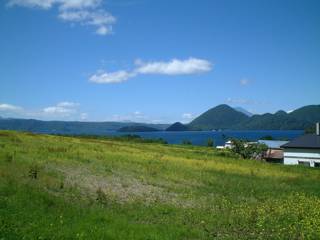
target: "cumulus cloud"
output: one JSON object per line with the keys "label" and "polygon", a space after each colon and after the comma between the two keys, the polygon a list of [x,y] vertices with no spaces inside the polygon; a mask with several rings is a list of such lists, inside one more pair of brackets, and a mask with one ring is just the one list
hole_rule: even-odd
{"label": "cumulus cloud", "polygon": [[14,112],[22,110],[22,107],[17,106],[9,104],[4,103],[0,103],[0,111],[3,112]]}
{"label": "cumulus cloud", "polygon": [[91,25],[96,27],[96,33],[100,35],[106,35],[112,33],[112,24],[116,23],[116,18],[109,13],[103,10],[92,11],[84,10],[66,10],[68,11],[64,11],[60,12],[59,16],[58,16],[61,20],[74,23],[76,22],[81,24],[82,25]]}
{"label": "cumulus cloud", "polygon": [[167,62],[146,62],[146,63],[139,59],[134,62],[136,68],[131,71],[121,70],[114,72],[108,72],[101,70],[94,74],[89,78],[89,81],[97,83],[120,83],[126,81],[130,78],[134,77],[138,75],[148,74],[171,75],[184,75],[197,74],[207,72],[212,70],[212,65],[209,61],[202,59],[192,58],[188,58],[190,59],[182,60],[174,59]]}
{"label": "cumulus cloud", "polygon": [[77,112],[77,108],[79,105],[78,103],[68,102],[61,102],[54,106],[50,106],[43,109],[43,113],[48,114],[56,115],[69,116],[69,115]]}
{"label": "cumulus cloud", "polygon": [[32,118],[44,120],[85,120],[88,118],[88,114],[80,111],[80,104],[75,102],[66,101],[62,101],[52,106],[48,106],[40,109],[30,109],[5,103],[0,103],[0,116],[4,117],[17,118]]}
{"label": "cumulus cloud", "polygon": [[101,70],[98,71],[98,72],[90,77],[89,81],[96,83],[120,83],[126,81],[130,78],[135,76],[135,73],[131,73],[123,70],[109,73]]}
{"label": "cumulus cloud", "polygon": [[138,65],[137,72],[143,74],[154,74],[177,75],[182,75],[202,73],[210,71],[212,69],[212,65],[209,61],[201,59],[194,58],[190,58],[185,60],[173,59],[168,62],[149,62],[145,63],[141,61],[136,62],[136,65]]}
{"label": "cumulus cloud", "polygon": [[47,9],[57,6],[59,14],[58,13],[58,18],[66,22],[75,23],[82,25],[90,25],[96,27],[96,33],[100,35],[106,35],[112,33],[112,25],[116,22],[116,18],[109,13],[102,9],[102,0],[9,0],[8,5],[11,6],[18,6],[34,8]]}

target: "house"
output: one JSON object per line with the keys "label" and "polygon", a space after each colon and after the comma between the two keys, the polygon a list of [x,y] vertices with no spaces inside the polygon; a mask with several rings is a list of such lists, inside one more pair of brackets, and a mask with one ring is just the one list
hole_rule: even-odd
{"label": "house", "polygon": [[303,165],[313,167],[320,167],[320,125],[318,122],[316,125],[316,134],[309,134],[301,136],[295,139],[288,143],[281,146],[284,150],[284,164],[291,165],[298,165],[296,164]]}
{"label": "house", "polygon": [[283,153],[283,148],[282,150],[281,146],[288,143],[288,141],[284,141],[268,140],[259,140],[258,143],[261,144],[265,144],[268,148],[263,157],[267,162],[276,163],[283,163],[284,154]]}

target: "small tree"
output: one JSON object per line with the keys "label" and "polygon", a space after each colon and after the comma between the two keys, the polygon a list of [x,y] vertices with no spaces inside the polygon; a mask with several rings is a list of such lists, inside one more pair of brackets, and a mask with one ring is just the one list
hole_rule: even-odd
{"label": "small tree", "polygon": [[211,138],[210,137],[207,141],[207,146],[209,147],[213,147],[214,145],[214,140]]}
{"label": "small tree", "polygon": [[234,139],[232,140],[233,146],[231,149],[231,151],[239,155],[243,158],[247,159],[251,158],[252,159],[260,159],[262,158],[264,153],[268,148],[265,144],[255,143],[248,144],[248,143],[242,140]]}
{"label": "small tree", "polygon": [[244,158],[245,158],[245,153],[244,155],[245,149],[244,141],[242,140],[236,139],[232,139],[231,142],[232,142],[232,146],[231,151],[239,155]]}

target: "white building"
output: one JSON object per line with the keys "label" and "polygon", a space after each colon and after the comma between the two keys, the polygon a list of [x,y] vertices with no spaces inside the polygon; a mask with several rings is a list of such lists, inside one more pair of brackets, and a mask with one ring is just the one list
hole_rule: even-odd
{"label": "white building", "polygon": [[225,145],[221,146],[216,146],[216,149],[232,149],[233,148],[233,144],[231,140],[227,140],[229,141],[225,142]]}
{"label": "white building", "polygon": [[313,167],[320,167],[320,124],[317,122],[316,130],[316,134],[308,134],[297,138],[286,144],[282,145],[282,147],[284,150],[284,164],[290,165],[294,165],[298,164]]}

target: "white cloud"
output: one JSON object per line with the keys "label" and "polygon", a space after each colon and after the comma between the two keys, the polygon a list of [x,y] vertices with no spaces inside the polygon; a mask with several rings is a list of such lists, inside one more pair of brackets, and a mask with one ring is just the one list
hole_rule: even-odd
{"label": "white cloud", "polygon": [[150,122],[149,116],[147,116],[143,113],[139,111],[135,111],[130,113],[124,114],[115,114],[111,116],[111,118],[106,119],[109,121],[132,122]]}
{"label": "white cloud", "polygon": [[77,103],[65,101],[63,102],[61,102],[56,105],[59,107],[70,108],[74,108],[80,105]]}
{"label": "white cloud", "polygon": [[51,8],[54,3],[56,3],[56,0],[11,0],[8,2],[8,6],[15,6],[32,7],[30,8],[36,7],[40,8],[47,9]]}
{"label": "white cloud", "polygon": [[0,103],[0,111],[5,112],[13,112],[22,110],[22,108],[18,106],[13,105],[4,103]]}
{"label": "white cloud", "polygon": [[230,97],[226,99],[225,103],[229,104],[233,105],[231,104],[248,105],[267,105],[270,103],[267,101],[259,100],[255,100],[243,98],[232,98]]}
{"label": "white cloud", "polygon": [[34,8],[49,9],[55,6],[58,6],[58,12],[59,10],[58,18],[66,22],[77,23],[81,25],[90,25],[96,27],[96,33],[100,35],[106,35],[112,33],[112,25],[116,22],[116,18],[101,8],[102,0],[9,0],[8,5],[11,6],[18,6]]}
{"label": "white cloud", "polygon": [[10,104],[0,103],[0,112],[1,116],[5,117],[16,118],[32,118],[44,120],[86,120],[89,114],[81,112],[79,108],[81,104],[77,103],[68,101],[62,101],[53,106],[45,107],[41,109],[28,109]]}
{"label": "white cloud", "polygon": [[57,0],[54,2],[61,3],[61,9],[76,9],[91,8],[95,8],[99,6],[101,4],[102,0]]}
{"label": "white cloud", "polygon": [[182,116],[183,119],[189,120],[195,117],[193,115],[192,113],[183,113]]}
{"label": "white cloud", "polygon": [[227,98],[226,103],[231,104],[249,104],[254,102],[252,101],[247,99],[239,98],[229,98],[231,97]]}
{"label": "white cloud", "polygon": [[20,6],[33,8],[36,7],[41,8],[48,9],[54,6],[55,5],[59,5],[60,9],[77,9],[90,8],[94,8],[98,7],[101,3],[103,1],[99,0],[9,0],[8,3],[9,6]]}
{"label": "white cloud", "polygon": [[149,62],[145,63],[140,60],[135,62],[138,66],[139,67],[135,70],[139,73],[144,74],[154,74],[177,75],[183,75],[201,73],[207,72],[211,70],[212,69],[212,65],[209,61],[201,59],[194,58],[190,58],[186,60],[172,59],[171,61],[167,62]]}
{"label": "white cloud", "polygon": [[43,109],[43,113],[47,114],[56,115],[68,116],[77,112],[77,108],[79,105],[79,104],[71,102],[61,102],[54,106],[50,106]]}
{"label": "white cloud", "polygon": [[181,116],[181,122],[183,123],[187,123],[194,119],[195,117],[196,116],[192,113],[183,113]]}
{"label": "white cloud", "polygon": [[106,35],[111,32],[112,32],[112,28],[108,28],[110,29],[106,28],[108,27],[102,26],[100,27],[96,30],[96,33],[99,35]]}
{"label": "white cloud", "polygon": [[110,73],[103,71],[100,70],[95,74],[90,77],[89,81],[96,83],[120,83],[126,81],[130,78],[135,76],[135,73],[132,73],[122,70],[114,72],[110,72]]}
{"label": "white cloud", "polygon": [[67,114],[72,113],[76,110],[72,109],[71,109],[55,106],[50,106],[52,107],[47,107],[43,109],[44,114],[45,113],[52,114]]}
{"label": "white cloud", "polygon": [[195,74],[207,72],[212,69],[212,65],[209,61],[201,59],[194,58],[190,58],[186,60],[182,60],[174,59],[168,62],[153,62],[145,63],[139,59],[135,60],[134,64],[137,66],[133,71],[120,70],[115,72],[111,72],[109,73],[102,70],[97,71],[97,73],[93,75],[89,78],[89,81],[97,83],[118,83],[126,81],[130,78],[134,77],[140,74],[149,74],[172,75],[178,75]]}
{"label": "white cloud", "polygon": [[80,115],[80,119],[83,120],[87,120],[88,118],[88,114],[86,113],[81,113]]}
{"label": "white cloud", "polygon": [[245,86],[249,84],[250,82],[248,79],[244,78],[240,80],[240,85]]}
{"label": "white cloud", "polygon": [[90,11],[86,10],[66,10],[68,11],[64,11],[60,12],[59,16],[58,16],[61,20],[69,22],[77,22],[81,24],[82,25],[91,25],[96,27],[97,28],[96,33],[100,35],[104,35],[111,34],[112,32],[112,24],[116,23],[116,18],[109,13],[103,10]]}

